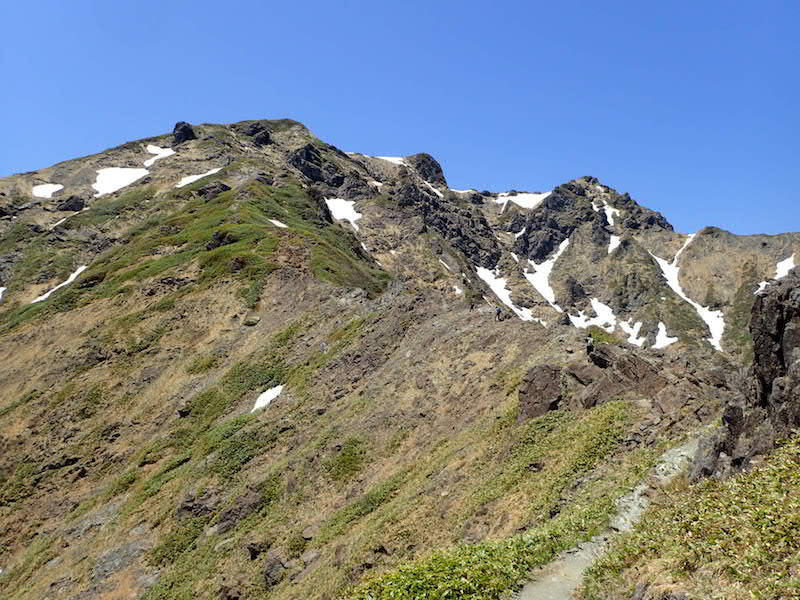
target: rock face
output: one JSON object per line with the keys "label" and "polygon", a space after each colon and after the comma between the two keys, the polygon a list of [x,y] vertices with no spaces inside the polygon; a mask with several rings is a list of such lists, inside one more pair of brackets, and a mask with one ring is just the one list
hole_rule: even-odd
{"label": "rock face", "polygon": [[191,125],[186,122],[180,121],[174,126],[173,133],[174,143],[177,145],[189,140],[197,139],[197,137]]}
{"label": "rock face", "polygon": [[424,225],[433,229],[467,256],[474,264],[488,268],[494,268],[502,254],[489,223],[474,205],[460,206],[444,198],[438,198],[434,193],[422,189],[409,179],[404,179],[398,187],[396,198],[400,207],[405,208],[422,217]]}
{"label": "rock face", "polygon": [[447,183],[441,165],[432,156],[426,153],[419,153],[405,158],[405,162],[412,168],[426,181],[433,184],[438,184],[446,187]]}
{"label": "rock face", "polygon": [[537,365],[528,371],[522,382],[519,392],[520,408],[519,420],[525,420],[538,417],[552,410],[558,409],[562,399],[561,379],[562,368],[551,365]]}
{"label": "rock face", "polygon": [[775,442],[800,426],[800,274],[795,270],[784,279],[769,286],[766,291],[757,297],[752,310],[750,329],[754,346],[753,364],[740,379],[739,386],[742,392],[723,409],[723,426],[700,447],[693,474],[694,478],[713,475],[723,476],[735,470],[745,468],[757,458],[772,449]]}

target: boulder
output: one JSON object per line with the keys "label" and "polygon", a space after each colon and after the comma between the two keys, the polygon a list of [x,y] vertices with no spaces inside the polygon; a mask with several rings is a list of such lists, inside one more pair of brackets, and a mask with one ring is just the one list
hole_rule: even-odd
{"label": "boulder", "polygon": [[196,139],[197,137],[195,131],[189,123],[181,121],[174,126],[173,133],[174,144],[180,144],[186,141]]}
{"label": "boulder", "polygon": [[524,377],[518,393],[519,397],[519,421],[538,417],[550,411],[558,409],[563,399],[561,382],[562,368],[547,364],[534,366]]}
{"label": "boulder", "polygon": [[75,212],[83,210],[85,206],[85,200],[75,195],[71,195],[64,199],[59,201],[56,205],[56,209],[60,211],[71,211]]}
{"label": "boulder", "polygon": [[235,499],[230,507],[221,513],[219,517],[216,530],[218,534],[223,534],[233,529],[238,523],[258,510],[263,504],[264,500],[261,494],[254,490],[251,490],[240,496]]}
{"label": "boulder", "polygon": [[262,571],[265,584],[268,590],[275,586],[282,580],[285,575],[286,570],[286,566],[278,556],[273,555],[267,558]]}

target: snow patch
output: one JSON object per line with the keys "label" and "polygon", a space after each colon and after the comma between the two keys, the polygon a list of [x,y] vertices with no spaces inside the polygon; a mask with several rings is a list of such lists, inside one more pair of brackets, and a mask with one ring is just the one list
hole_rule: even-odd
{"label": "snow patch", "polygon": [[443,198],[443,194],[430,183],[426,181],[423,180],[423,182],[437,197],[442,198]]}
{"label": "snow patch", "polygon": [[52,225],[51,228],[52,229],[58,226],[63,223],[67,220],[67,217],[66,217],[59,220]]}
{"label": "snow patch", "polygon": [[98,197],[115,192],[133,183],[139,179],[149,174],[149,170],[142,168],[133,168],[112,167],[97,170],[97,177],[95,183],[91,186],[98,192],[93,196]]}
{"label": "snow patch", "polygon": [[517,239],[523,235],[524,235],[527,229],[527,227],[524,227],[521,231],[515,234],[514,235],[515,239]]}
{"label": "snow patch", "polygon": [[7,287],[0,287],[0,301],[2,301],[3,296],[5,292],[7,289]]}
{"label": "snow patch", "polygon": [[440,258],[439,257],[439,261],[448,271],[452,271],[452,269]]}
{"label": "snow patch", "polygon": [[369,179],[368,184],[378,188],[380,188],[385,184],[376,180],[370,180]]}
{"label": "snow patch", "polygon": [[144,161],[144,166],[147,167],[152,166],[156,161],[169,156],[176,154],[174,150],[170,148],[161,148],[154,145],[150,144],[146,146],[146,150],[148,153],[157,155]]}
{"label": "snow patch", "polygon": [[215,174],[221,170],[221,168],[213,168],[206,172],[198,175],[192,175],[184,177],[175,185],[176,188],[180,188],[195,182],[205,177]]}
{"label": "snow patch", "polygon": [[549,283],[549,277],[557,260],[569,245],[569,239],[565,239],[560,244],[557,251],[548,259],[537,265],[536,263],[529,259],[529,265],[533,268],[533,272],[524,271],[524,276],[537,291],[540,295],[546,299],[549,304],[559,312],[564,312],[555,302],[555,295],[554,291]]}
{"label": "snow patch", "polygon": [[680,256],[693,240],[696,234],[691,234],[676,255],[671,263],[650,253],[659,265],[670,288],[681,298],[695,308],[696,312],[708,327],[711,337],[707,339],[715,349],[722,351],[721,340],[725,325],[722,311],[716,311],[702,306],[688,297],[683,290],[679,282],[679,268],[677,264]]}
{"label": "snow patch", "polygon": [[31,302],[31,304],[46,300],[53,293],[59,289],[68,285],[72,283],[82,272],[88,268],[87,264],[78,267],[76,271],[71,274],[68,279],[55,287],[46,293],[38,297]]}
{"label": "snow patch", "polygon": [[482,267],[476,267],[476,273],[489,287],[501,302],[514,312],[522,321],[536,321],[544,324],[541,320],[533,317],[530,308],[516,307],[511,298],[511,293],[506,286],[506,279],[501,277],[498,269],[492,270]]}
{"label": "snow patch", "polygon": [[403,157],[378,156],[373,157],[379,159],[401,166],[407,166]]}
{"label": "snow patch", "polygon": [[780,279],[786,276],[795,266],[794,260],[795,256],[794,252],[791,256],[784,260],[777,263],[776,268],[776,272],[775,279]]}
{"label": "snow patch", "polygon": [[463,289],[456,285],[453,285],[455,295],[459,295],[463,294]]}
{"label": "snow patch", "polygon": [[615,235],[611,235],[608,248],[608,254],[610,254],[619,246],[621,242],[621,238],[620,237]]}
{"label": "snow patch", "polygon": [[596,298],[592,298],[590,304],[596,315],[595,317],[590,317],[581,310],[577,316],[568,315],[570,320],[575,327],[580,328],[586,328],[592,325],[597,326],[609,333],[613,332],[617,324],[617,319],[613,312],[613,309]]}
{"label": "snow patch", "polygon": [[250,412],[254,412],[260,409],[266,408],[270,403],[280,395],[283,389],[283,384],[269,389],[260,394],[256,400],[254,405]]}
{"label": "snow patch", "polygon": [[268,219],[272,224],[280,228],[288,228],[288,226],[282,222],[278,220],[274,219]]}
{"label": "snow patch", "polygon": [[359,228],[356,221],[362,217],[362,214],[356,211],[354,207],[355,202],[337,198],[326,198],[325,201],[334,219],[339,220],[345,220],[351,223],[354,229],[358,232]]}
{"label": "snow patch", "polygon": [[632,324],[630,320],[626,321],[619,321],[619,326],[628,336],[627,341],[635,346],[642,347],[646,340],[646,337],[638,337],[642,326],[642,322],[637,322]]}
{"label": "snow patch", "polygon": [[465,194],[474,192],[477,190],[472,189],[462,190],[454,189],[450,188],[450,191],[456,193],[461,194]]}
{"label": "snow patch", "polygon": [[519,263],[519,258],[515,253],[511,252],[511,255],[513,259],[516,263]]}
{"label": "snow patch", "polygon": [[528,209],[533,209],[543,202],[552,192],[540,193],[520,193],[513,195],[507,192],[498,194],[496,198],[493,199],[495,203],[504,205],[500,212],[504,211],[509,201],[514,203],[523,208]]}
{"label": "snow patch", "polygon": [[610,226],[614,226],[614,220],[615,216],[619,216],[620,212],[619,209],[614,208],[610,206],[607,202],[604,202],[604,209],[606,216],[608,222]]}
{"label": "snow patch", "polygon": [[666,347],[677,341],[678,341],[678,337],[672,337],[668,336],[665,326],[663,322],[658,322],[658,329],[655,342],[652,347],[654,349],[661,349]]}
{"label": "snow patch", "polygon": [[42,198],[50,199],[54,193],[64,188],[64,186],[60,184],[47,183],[33,186],[32,190],[32,194],[37,197]]}
{"label": "snow patch", "polygon": [[[796,266],[794,262],[795,255],[794,253],[783,261],[779,261],[776,265],[776,273],[773,279],[778,280],[784,277]],[[756,295],[763,291],[767,286],[769,282],[767,281],[760,281],[758,289],[753,293]]]}

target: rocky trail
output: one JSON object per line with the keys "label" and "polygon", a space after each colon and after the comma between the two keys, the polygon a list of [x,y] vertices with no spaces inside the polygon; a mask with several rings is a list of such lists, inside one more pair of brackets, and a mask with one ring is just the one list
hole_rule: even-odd
{"label": "rocky trail", "polygon": [[629,493],[618,500],[618,512],[611,521],[608,530],[579,545],[564,552],[550,563],[532,573],[531,580],[517,593],[512,596],[515,600],[573,600],[575,592],[582,582],[584,573],[599,558],[604,555],[615,536],[632,528],[638,523],[650,503],[653,494],[667,485],[678,476],[689,472],[692,458],[697,451],[699,436],[694,435],[682,444],[667,451],[660,457],[658,463],[646,480]]}

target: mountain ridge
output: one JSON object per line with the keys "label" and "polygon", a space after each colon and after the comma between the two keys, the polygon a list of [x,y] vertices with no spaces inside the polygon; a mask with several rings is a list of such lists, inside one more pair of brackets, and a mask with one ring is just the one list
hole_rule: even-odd
{"label": "mountain ridge", "polygon": [[[432,156],[378,157],[341,152],[293,121],[256,120],[226,125],[177,125],[174,131],[0,181],[0,375],[3,385],[0,445],[0,587],[14,599],[52,597],[87,598],[337,598],[406,563],[431,567],[429,555],[458,568],[475,599],[513,589],[528,570],[606,528],[615,499],[636,485],[667,446],[710,425],[736,392],[737,372],[753,355],[750,327],[753,305],[778,286],[760,283],[781,274],[800,245],[800,234],[738,236],[711,227],[690,236],[674,232],[666,218],[589,176],[572,180],[547,193],[454,191]],[[478,568],[483,551],[497,557],[488,583]],[[708,327],[717,310],[725,324],[721,333]]]}

